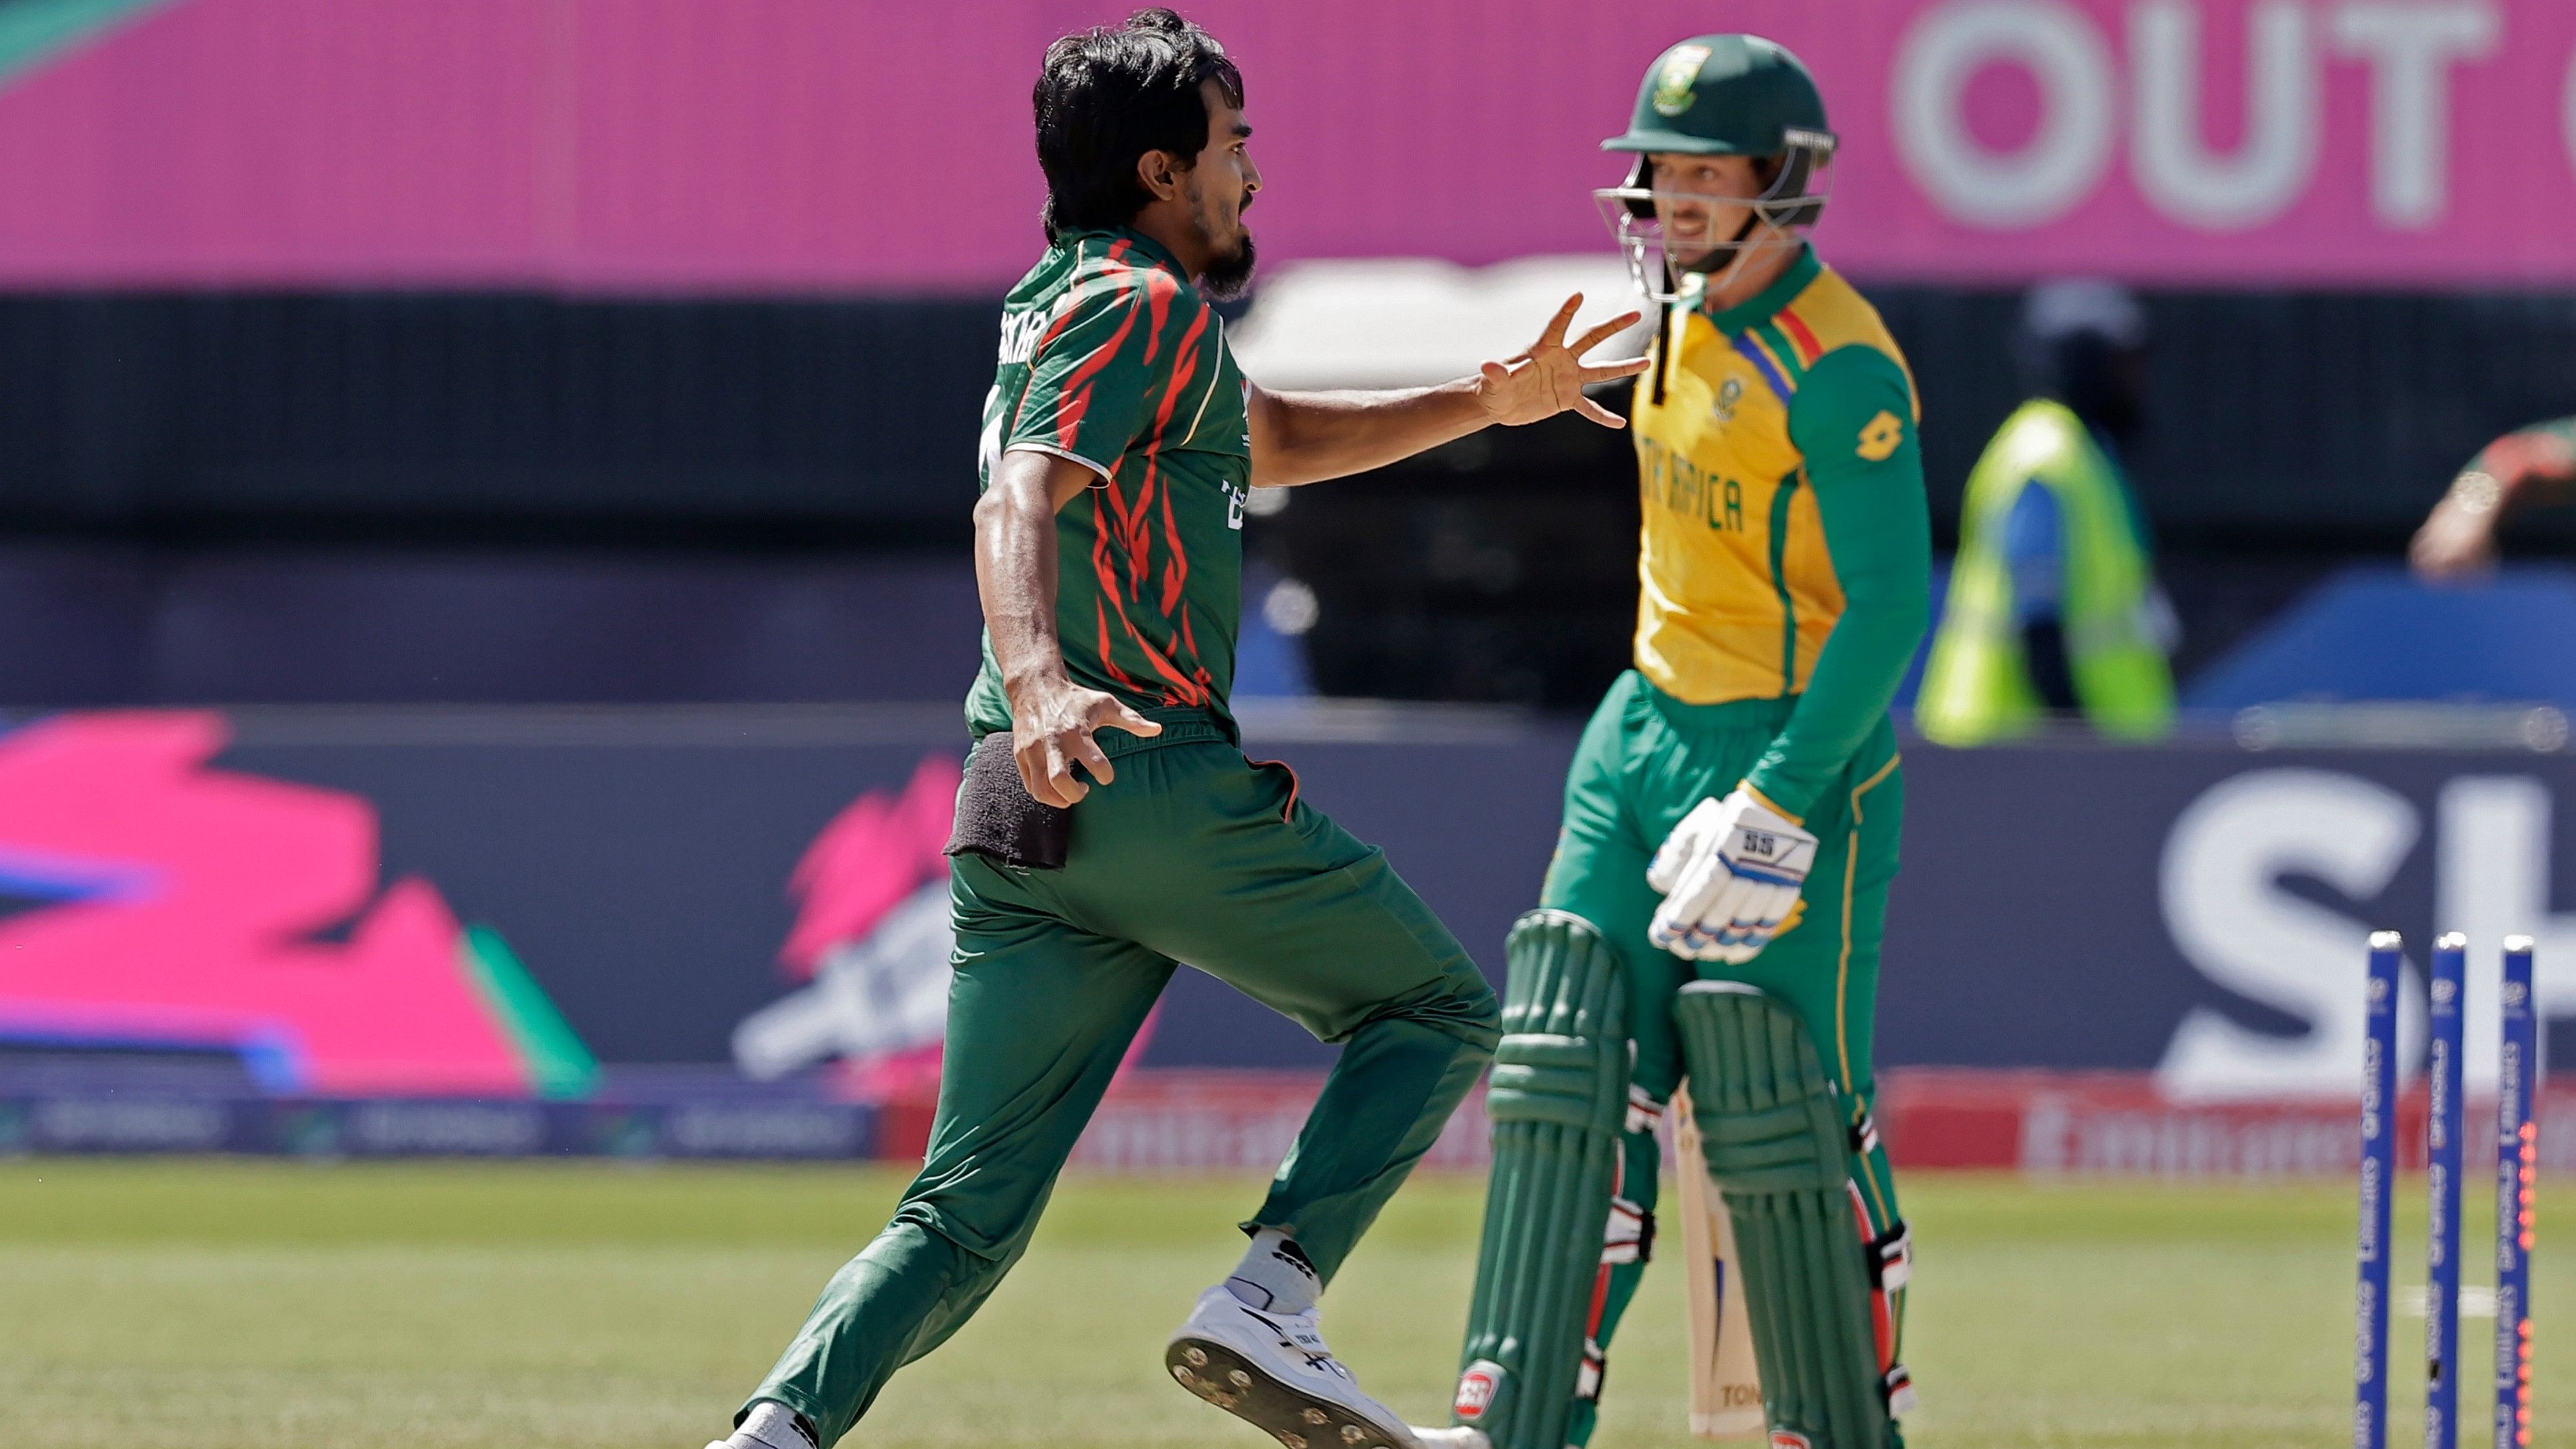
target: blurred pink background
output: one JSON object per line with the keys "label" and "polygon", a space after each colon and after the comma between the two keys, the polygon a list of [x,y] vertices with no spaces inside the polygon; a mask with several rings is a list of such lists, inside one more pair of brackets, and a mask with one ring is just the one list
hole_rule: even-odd
{"label": "blurred pink background", "polygon": [[[1606,247],[1586,192],[1617,177],[1596,142],[1620,127],[1640,74],[1663,45],[1719,23],[1768,33],[1801,52],[1823,79],[1845,151],[1824,244],[1851,271],[1878,278],[2004,280],[2081,269],[2162,281],[2459,283],[2576,279],[2576,111],[2569,86],[2576,8],[2553,0],[1780,0],[1575,6],[1531,0],[1307,0],[1292,6],[1209,0],[1185,6],[1240,58],[1270,191],[1253,215],[1269,257],[1436,256],[1467,263]],[[7,79],[0,108],[0,285],[543,285],[587,291],[993,291],[1021,272],[1040,246],[1027,94],[1046,40],[1129,7],[1044,0],[930,6],[851,0],[449,0],[425,6],[323,0],[169,0],[105,25]]]}

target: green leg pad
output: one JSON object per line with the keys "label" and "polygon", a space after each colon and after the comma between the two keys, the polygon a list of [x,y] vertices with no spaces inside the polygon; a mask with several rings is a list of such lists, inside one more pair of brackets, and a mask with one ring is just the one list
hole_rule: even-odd
{"label": "green leg pad", "polygon": [[1888,1411],[1873,1308],[1869,1250],[1851,1199],[1849,1136],[1843,1106],[1804,1025],[1791,1010],[1757,990],[1736,983],[1700,981],[1683,986],[1674,1011],[1707,1166],[1728,1207],[1734,1228],[1767,1415],[1775,1432],[1790,1431],[1815,1449],[1892,1449],[1898,1442]]}
{"label": "green leg pad", "polygon": [[1505,1004],[1487,1100],[1492,1132],[1493,1162],[1454,1418],[1484,1429],[1497,1449],[1563,1449],[1622,1144],[1631,1061],[1623,984],[1614,951],[1590,922],[1563,911],[1539,910],[1518,921],[1508,941]]}

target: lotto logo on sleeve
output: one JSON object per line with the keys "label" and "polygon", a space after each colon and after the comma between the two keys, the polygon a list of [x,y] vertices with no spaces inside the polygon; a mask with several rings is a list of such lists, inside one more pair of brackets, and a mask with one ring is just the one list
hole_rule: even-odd
{"label": "lotto logo on sleeve", "polygon": [[1883,461],[1892,455],[1903,442],[1904,425],[1893,413],[1882,410],[1865,425],[1860,434],[1856,451],[1863,459],[1874,462]]}
{"label": "lotto logo on sleeve", "polygon": [[1504,1371],[1501,1365],[1490,1360],[1478,1360],[1461,1374],[1453,1403],[1453,1414],[1459,1420],[1471,1423],[1480,1421],[1492,1404]]}

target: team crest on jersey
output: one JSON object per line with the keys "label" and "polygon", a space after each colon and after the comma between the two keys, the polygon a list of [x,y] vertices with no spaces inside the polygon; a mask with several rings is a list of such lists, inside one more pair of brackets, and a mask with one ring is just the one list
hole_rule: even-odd
{"label": "team crest on jersey", "polygon": [[1683,44],[1668,52],[1659,71],[1651,102],[1656,112],[1667,117],[1679,116],[1690,108],[1695,98],[1695,86],[1700,70],[1712,52],[1710,47],[1696,44]]}
{"label": "team crest on jersey", "polygon": [[1714,419],[1721,424],[1731,424],[1735,419],[1735,411],[1743,395],[1743,385],[1740,379],[1730,377],[1723,380],[1718,387],[1711,409]]}
{"label": "team crest on jersey", "polygon": [[1856,451],[1863,459],[1874,462],[1884,461],[1896,451],[1903,439],[1903,424],[1890,412],[1882,410],[1865,425],[1860,434]]}

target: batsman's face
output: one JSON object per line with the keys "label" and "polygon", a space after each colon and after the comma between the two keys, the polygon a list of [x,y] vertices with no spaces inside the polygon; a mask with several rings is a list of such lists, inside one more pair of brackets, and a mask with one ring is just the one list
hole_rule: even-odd
{"label": "batsman's face", "polygon": [[1662,228],[1666,255],[1671,262],[1688,267],[1737,238],[1763,189],[1751,157],[1652,152],[1649,157],[1649,182]]}

